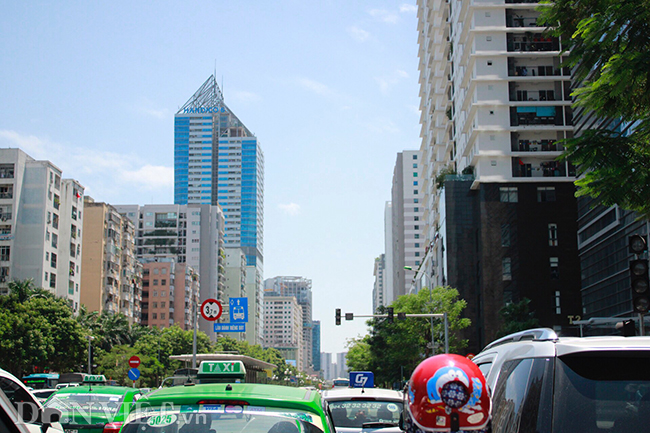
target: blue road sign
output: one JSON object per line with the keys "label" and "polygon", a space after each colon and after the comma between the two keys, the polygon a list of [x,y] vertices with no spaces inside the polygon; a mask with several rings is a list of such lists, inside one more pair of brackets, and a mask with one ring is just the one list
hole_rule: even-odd
{"label": "blue road sign", "polygon": [[246,327],[245,323],[214,323],[214,332],[246,332]]}
{"label": "blue road sign", "polygon": [[244,297],[238,298],[230,298],[229,303],[229,307],[230,323],[244,323],[248,322],[248,298]]}
{"label": "blue road sign", "polygon": [[361,372],[350,372],[349,375],[350,385],[355,388],[374,388],[374,373],[366,371]]}
{"label": "blue road sign", "polygon": [[140,372],[138,368],[131,368],[128,373],[128,378],[134,381],[138,379],[140,376]]}

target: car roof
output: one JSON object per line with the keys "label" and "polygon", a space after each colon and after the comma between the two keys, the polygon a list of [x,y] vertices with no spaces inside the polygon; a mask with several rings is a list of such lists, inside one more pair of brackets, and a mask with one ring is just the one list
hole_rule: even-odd
{"label": "car roof", "polygon": [[140,393],[139,388],[104,385],[96,385],[92,386],[82,385],[83,386],[69,387],[62,388],[57,390],[56,395],[71,394],[102,394],[125,395],[132,393]]}
{"label": "car roof", "polygon": [[348,399],[354,397],[379,398],[397,400],[402,401],[403,397],[403,393],[399,391],[381,388],[336,388],[323,391],[323,398],[326,400],[331,400]]}
{"label": "car roof", "polygon": [[148,403],[155,406],[171,403],[182,404],[195,404],[203,400],[234,400],[245,401],[254,406],[262,406],[288,408],[321,412],[321,400],[320,393],[316,391],[277,385],[245,383],[214,383],[212,384],[200,384],[159,389],[147,394],[139,400],[140,405]]}

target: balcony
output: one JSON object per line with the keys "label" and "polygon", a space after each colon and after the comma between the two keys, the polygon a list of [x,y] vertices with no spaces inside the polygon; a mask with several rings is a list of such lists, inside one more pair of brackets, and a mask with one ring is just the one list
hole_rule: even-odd
{"label": "balcony", "polygon": [[535,52],[556,51],[560,51],[559,38],[548,37],[540,33],[534,33],[527,32],[526,35],[522,35],[508,34],[507,39],[507,52]]}
{"label": "balcony", "polygon": [[552,106],[519,106],[510,108],[510,120],[511,126],[547,125],[564,126],[568,126],[572,125],[572,111],[570,107]]}
{"label": "balcony", "polygon": [[551,152],[562,151],[564,150],[563,146],[559,145],[556,140],[546,139],[540,140],[512,140],[511,147],[512,152]]}
{"label": "balcony", "polygon": [[568,176],[575,176],[575,168],[569,164],[567,169],[567,163],[552,160],[542,161],[530,158],[512,158],[512,176],[516,178],[522,178],[531,177],[535,178],[552,177],[566,177],[568,172]]}

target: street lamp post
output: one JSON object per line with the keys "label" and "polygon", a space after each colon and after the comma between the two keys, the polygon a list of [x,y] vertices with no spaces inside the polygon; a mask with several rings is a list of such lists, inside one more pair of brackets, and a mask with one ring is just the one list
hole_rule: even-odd
{"label": "street lamp post", "polygon": [[91,345],[91,341],[95,338],[93,336],[89,335],[88,336],[88,374],[92,374],[91,354],[92,349]]}

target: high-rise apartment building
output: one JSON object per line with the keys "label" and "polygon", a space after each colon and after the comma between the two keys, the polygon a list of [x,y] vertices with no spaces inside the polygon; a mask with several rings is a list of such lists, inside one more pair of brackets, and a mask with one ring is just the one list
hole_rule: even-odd
{"label": "high-rise apartment building", "polygon": [[[421,151],[404,151],[398,154],[393,175],[391,195],[391,229],[392,243],[391,248],[393,277],[393,291],[392,300],[409,292],[415,272],[424,256],[424,239],[422,239],[423,227],[424,222],[422,218],[424,211],[422,201],[420,173],[423,171]],[[405,266],[414,269],[405,271]]]}
{"label": "high-rise apartment building", "polygon": [[304,348],[303,339],[303,309],[298,303],[295,296],[275,296],[273,294],[264,296],[264,314],[265,318],[264,325],[264,347],[268,348],[272,347],[280,351],[286,360],[294,362],[299,371],[305,371],[305,366],[303,362],[305,358],[303,352]]}
{"label": "high-rise apartment building", "polygon": [[580,313],[580,279],[576,240],[577,212],[574,190],[575,170],[569,163],[556,161],[562,150],[556,142],[573,134],[569,71],[561,68],[561,40],[544,34],[545,29],[537,24],[537,1],[511,0],[430,2],[418,0],[418,30],[421,108],[422,195],[425,212],[423,225],[427,256],[419,277],[431,279],[426,285],[447,284],[457,288],[468,304],[465,314],[473,321],[464,336],[470,340],[470,351],[477,350],[494,338],[501,324],[498,312],[507,303],[531,298],[531,308],[542,325],[560,329],[569,324],[569,317]]}
{"label": "high-rise apartment building", "polygon": [[393,280],[395,273],[393,267],[394,263],[393,258],[393,235],[392,231],[393,227],[392,222],[392,204],[389,200],[385,205],[384,214],[384,238],[385,242],[384,249],[384,262],[385,266],[384,273],[384,301],[386,306],[392,304],[395,299],[395,293]]}
{"label": "high-rise apartment building", "polygon": [[301,332],[302,336],[301,340],[303,345],[301,352],[304,357],[302,361],[306,372],[313,365],[312,350],[312,328],[313,324],[312,307],[312,281],[303,277],[291,276],[279,276],[265,280],[264,285],[264,292],[265,300],[273,296],[291,296],[295,297],[302,310],[302,321]]}
{"label": "high-rise apartment building", "polygon": [[62,171],[49,161],[37,161],[19,149],[0,149],[0,293],[7,293],[8,281],[32,279],[36,287],[42,287],[67,300],[74,311],[78,312],[80,299],[81,263],[83,223],[82,214],[84,188],[76,181],[62,178]]}
{"label": "high-rise apartment building", "polygon": [[[262,299],[263,261],[263,211],[264,189],[264,157],[257,138],[239,119],[225,103],[223,95],[214,76],[210,77],[178,111],[175,116],[175,161],[174,165],[175,179],[174,202],[179,205],[194,204],[221,205],[225,218],[225,229],[224,236],[225,246],[241,248],[245,253],[248,266],[253,268],[246,274],[250,284],[256,284],[248,293],[249,298]],[[248,325],[254,327],[256,336],[262,335],[262,302],[249,302],[249,315],[258,319]]]}
{"label": "high-rise apartment building", "polygon": [[381,254],[380,256],[375,259],[374,268],[373,272],[375,279],[373,287],[373,311],[376,312],[378,307],[390,305],[385,302],[386,295],[385,292],[385,277],[386,273],[385,268],[385,254]]}
{"label": "high-rise apartment building", "polygon": [[[224,217],[220,206],[204,205],[154,205],[114,205],[118,212],[126,216],[135,224],[136,234],[136,257],[144,262],[171,260],[179,264],[186,264],[199,274],[200,302],[210,298],[223,300],[225,287],[224,223]],[[214,338],[213,324],[206,321],[200,321],[200,329]]]}
{"label": "high-rise apartment building", "polygon": [[130,323],[140,323],[142,291],[141,281],[142,275],[142,267],[136,259],[135,244],[135,227],[132,221],[122,215],[111,205],[101,202],[95,202],[91,197],[85,196],[83,207],[83,244],[82,269],[80,302],[90,311],[120,313],[127,317]]}
{"label": "high-rise apartment building", "polygon": [[322,377],[321,364],[321,322],[317,320],[314,320],[312,326],[312,351],[313,369],[316,374]]}
{"label": "high-rise apartment building", "polygon": [[[246,256],[240,248],[225,248],[225,293],[223,307],[223,315],[229,318],[230,312],[230,298],[246,298],[247,293],[246,288],[246,273],[247,269],[246,262]],[[252,339],[254,335],[250,326],[246,326],[246,333],[228,333],[234,338],[249,341],[250,344],[256,344]],[[250,341],[247,337],[247,333],[251,337]]]}
{"label": "high-rise apartment building", "polygon": [[192,330],[198,317],[199,299],[199,276],[193,269],[185,263],[175,263],[173,259],[162,258],[158,260],[151,260],[144,263],[142,315],[142,324],[149,327],[166,328],[175,324],[185,330]]}

